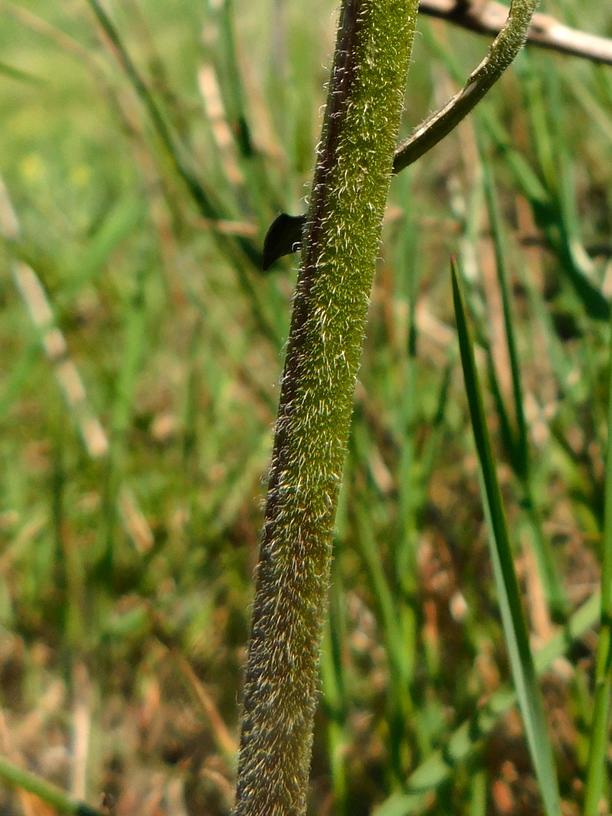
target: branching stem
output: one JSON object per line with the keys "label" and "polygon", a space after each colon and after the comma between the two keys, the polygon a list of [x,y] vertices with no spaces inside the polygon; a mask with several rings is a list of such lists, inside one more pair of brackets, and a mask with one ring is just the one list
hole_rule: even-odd
{"label": "branching stem", "polygon": [[525,42],[532,16],[539,0],[513,0],[506,23],[492,44],[486,57],[471,75],[462,90],[457,94],[443,107],[422,123],[397,148],[393,166],[394,173],[398,173],[426,153],[456,127],[471,111],[497,81],[515,58]]}
{"label": "branching stem", "polygon": [[[539,0],[513,0],[504,26],[492,44],[486,57],[470,76],[463,89],[413,131],[407,139],[397,146],[393,164],[393,173],[397,174],[430,150],[459,124],[467,116],[498,80],[517,55],[525,41],[534,10]],[[282,212],[275,220],[268,231],[264,245],[263,260],[263,270],[267,269],[279,258],[299,248],[306,216],[291,216]]]}

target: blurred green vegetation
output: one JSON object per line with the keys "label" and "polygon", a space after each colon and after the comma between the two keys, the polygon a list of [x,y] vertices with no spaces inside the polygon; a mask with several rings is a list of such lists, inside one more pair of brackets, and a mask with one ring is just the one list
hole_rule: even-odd
{"label": "blurred green vegetation", "polygon": [[[150,95],[143,101],[88,3],[4,2],[0,3],[1,224],[7,234],[12,206],[21,230],[0,245],[0,453],[0,745],[1,751],[94,805],[104,790],[115,800],[115,814],[224,814],[230,811],[240,684],[283,347],[288,327],[295,255],[264,276],[256,267],[266,229],[278,211],[304,212],[334,34],[334,3],[270,0],[172,4],[142,0],[115,2],[110,18]],[[392,183],[343,487],[312,771],[311,813],[363,814],[438,813],[532,814],[542,812],[519,716],[503,702],[510,676],[486,540],[475,456],[454,325],[448,258],[456,255],[473,327],[515,560],[535,650],[558,634],[542,685],[564,807],[569,815],[581,810],[593,701],[595,606],[563,637],[560,625],[599,588],[609,381],[608,297],[612,290],[612,69],[529,48],[467,123]],[[487,40],[422,18],[407,85],[405,132],[445,101],[485,54]],[[612,35],[612,13],[606,4],[558,1],[542,9],[585,30]],[[17,814],[24,800],[0,788],[1,812]]]}

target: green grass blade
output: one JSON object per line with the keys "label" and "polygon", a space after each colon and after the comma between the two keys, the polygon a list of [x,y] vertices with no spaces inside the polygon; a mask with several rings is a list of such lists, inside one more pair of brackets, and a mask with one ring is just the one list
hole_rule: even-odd
{"label": "green grass blade", "polygon": [[588,315],[599,320],[608,320],[610,313],[610,305],[604,295],[593,283],[577,262],[564,221],[563,215],[554,196],[542,182],[536,173],[531,169],[491,110],[484,104],[479,111],[480,119],[499,152],[503,154],[507,167],[512,173],[516,185],[529,202],[536,224],[542,231],[550,247],[557,257],[560,267]]}
{"label": "green grass blade", "polygon": [[[587,275],[574,251],[563,213],[560,209],[554,193],[521,153],[490,105],[486,101],[478,107],[477,118],[495,145],[496,149],[513,178],[516,185],[529,202],[535,220],[559,261],[560,267],[588,315],[599,320],[607,320],[610,314],[610,305],[607,299]],[[461,71],[450,50],[441,47],[427,26],[423,26],[423,35],[426,42],[449,71],[455,81],[461,82]],[[521,55],[516,64],[520,66]]]}
{"label": "green grass blade", "polygon": [[456,268],[453,264],[452,278],[455,313],[464,377],[473,430],[481,472],[482,494],[490,540],[492,557],[502,619],[513,676],[535,772],[539,782],[546,813],[550,816],[559,816],[560,800],[552,753],[523,610],[518,582],[514,567],[508,532],[488,429],[486,423],[482,393],[477,372],[472,342]]}
{"label": "green grass blade", "polygon": [[584,810],[585,816],[597,816],[605,810],[601,807],[607,780],[606,763],[609,739],[610,705],[612,698],[612,375],[610,381],[608,412],[608,436],[606,458],[605,499],[603,545],[602,592],[601,599],[601,626],[598,645],[595,678],[594,712],[591,727]]}
{"label": "green grass blade", "polygon": [[469,812],[470,816],[486,816],[487,812],[487,777],[483,769],[475,773],[470,781],[471,797]]}
{"label": "green grass blade", "polygon": [[389,749],[391,765],[399,780],[407,771],[403,761],[403,746],[406,724],[412,717],[414,709],[409,689],[410,675],[410,644],[406,644],[397,607],[397,602],[392,587],[387,579],[371,523],[359,502],[355,509],[356,522],[360,550],[379,612],[386,654],[389,662],[389,697],[387,711],[387,717],[389,728]]}
{"label": "green grass blade", "polygon": [[2,61],[0,61],[0,75],[4,75],[5,77],[30,84],[38,84],[43,82],[42,79],[30,73],[17,68]]}
{"label": "green grass blade", "polygon": [[[192,162],[191,157],[184,155],[185,151],[177,141],[150,89],[139,72],[125,46],[118,30],[110,17],[97,0],[89,0],[89,4],[100,26],[115,48],[117,56],[129,80],[147,112],[159,139],[175,169],[176,173],[183,181],[202,215],[206,218],[214,220],[225,219],[228,215],[219,202],[214,191],[206,188],[205,184],[197,178],[191,166]],[[247,258],[254,267],[260,270],[262,263],[261,251],[254,245],[252,239],[240,235],[230,238],[213,230],[214,237],[227,256],[232,259],[241,283],[250,294],[255,304],[259,302],[249,280],[241,268],[240,258],[235,258],[237,250],[243,258]],[[262,317],[262,327],[274,344],[277,339],[266,327],[266,321]]]}
{"label": "green grass blade", "polygon": [[519,475],[523,476],[529,472],[529,448],[526,423],[523,407],[523,393],[520,375],[520,369],[511,304],[511,296],[502,227],[502,222],[499,203],[492,174],[491,163],[485,152],[481,148],[481,159],[483,170],[483,183],[495,255],[497,276],[500,289],[507,346],[510,364],[516,429],[516,444],[513,453],[513,466]]}
{"label": "green grass blade", "polygon": [[234,139],[254,213],[260,224],[270,219],[281,206],[270,178],[264,157],[254,141],[247,93],[241,70],[235,30],[236,12],[233,0],[226,0],[217,7],[208,9],[212,24],[219,30],[212,49],[229,127]]}
{"label": "green grass blade", "polygon": [[146,214],[146,206],[141,199],[126,199],[119,202],[105,213],[104,218],[92,235],[75,267],[74,272],[62,298],[62,303],[64,307],[81,291],[84,286],[97,276],[112,255],[122,243],[140,227]]}
{"label": "green grass blade", "polygon": [[483,182],[495,252],[497,276],[501,294],[504,324],[511,374],[516,432],[512,432],[495,372],[492,356],[489,350],[490,372],[494,393],[500,412],[501,426],[506,445],[510,444],[509,451],[510,463],[522,485],[527,514],[533,532],[532,541],[540,578],[546,593],[548,605],[555,619],[564,619],[568,609],[567,600],[550,545],[542,530],[535,498],[529,454],[529,442],[523,406],[524,399],[520,373],[520,364],[514,327],[516,322],[512,313],[510,288],[502,229],[501,213],[492,173],[491,162],[480,144],[483,173]]}
{"label": "green grass blade", "polygon": [[141,272],[136,275],[133,292],[126,307],[123,350],[116,384],[111,413],[111,444],[105,472],[103,499],[103,509],[98,529],[98,543],[97,550],[100,554],[103,570],[111,571],[116,553],[116,530],[118,499],[120,491],[127,434],[134,409],[134,396],[138,375],[145,355],[146,341],[146,273]]}
{"label": "green grass blade", "polygon": [[350,744],[350,735],[346,727],[348,705],[342,656],[343,646],[346,640],[344,613],[344,591],[341,572],[336,559],[332,567],[332,581],[330,589],[330,603],[328,621],[322,644],[321,667],[321,676],[324,706],[328,716],[327,736],[330,770],[334,795],[334,802],[337,814],[347,813],[347,798],[348,784],[346,756],[347,748]]}
{"label": "green grass blade", "polygon": [[[491,697],[486,706],[477,709],[473,716],[455,729],[444,747],[436,750],[412,772],[404,784],[405,793],[391,795],[375,812],[376,816],[403,816],[424,810],[429,801],[427,794],[449,779],[461,764],[473,755],[483,738],[489,735],[499,720],[516,702],[516,692],[503,686]],[[601,594],[597,593],[573,614],[565,627],[559,629],[553,637],[535,656],[535,668],[539,676],[549,670],[554,661],[589,630],[598,619]]]}
{"label": "green grass blade", "polygon": [[38,797],[59,813],[68,814],[72,816],[101,816],[102,812],[74,799],[56,786],[44,780],[39,776],[32,773],[23,768],[19,767],[4,757],[0,757],[0,778],[7,784],[31,793]]}
{"label": "green grass blade", "polygon": [[117,56],[126,74],[143,105],[146,109],[158,135],[168,155],[174,164],[177,172],[187,186],[192,196],[197,203],[203,216],[209,218],[216,218],[220,217],[219,209],[210,193],[206,191],[185,165],[166,120],[146,83],[138,71],[124,44],[117,28],[98,0],[90,0],[90,5],[95,16],[102,29],[116,50]]}

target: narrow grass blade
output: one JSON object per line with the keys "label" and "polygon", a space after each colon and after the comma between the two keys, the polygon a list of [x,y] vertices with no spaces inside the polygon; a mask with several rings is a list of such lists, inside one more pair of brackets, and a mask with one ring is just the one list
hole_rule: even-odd
{"label": "narrow grass blade", "polygon": [[93,12],[100,26],[112,44],[119,60],[130,82],[147,111],[158,136],[174,165],[179,176],[183,179],[204,217],[211,218],[220,218],[219,210],[210,193],[206,191],[185,165],[168,125],[155,99],[128,52],[118,31],[112,20],[98,0],[88,0]]}
{"label": "narrow grass blade", "polygon": [[281,207],[281,202],[277,201],[275,191],[268,174],[268,169],[263,156],[253,139],[250,121],[248,101],[241,70],[235,32],[235,24],[236,12],[233,0],[226,0],[217,7],[210,6],[209,13],[214,26],[215,20],[218,34],[213,45],[214,57],[229,128],[235,143],[254,213],[260,223],[267,221],[275,209]]}
{"label": "narrow grass blade", "polygon": [[17,81],[25,82],[31,84],[38,84],[44,81],[40,78],[27,72],[21,70],[4,62],[0,61],[0,74]]}
{"label": "narrow grass blade", "polygon": [[146,205],[139,199],[127,199],[119,202],[106,213],[103,221],[96,229],[77,263],[69,284],[65,287],[61,305],[65,308],[68,303],[80,292],[82,288],[96,276],[108,261],[112,254],[141,225],[146,213]]}
{"label": "narrow grass blade", "polygon": [[[402,761],[402,751],[406,721],[412,718],[413,706],[409,688],[410,676],[410,667],[406,660],[410,658],[411,644],[406,644],[401,626],[393,589],[385,574],[381,557],[377,547],[371,523],[359,502],[355,509],[360,553],[364,561],[373,594],[378,607],[387,658],[389,665],[389,696],[387,710],[387,718],[389,729],[389,743],[388,748],[393,769],[399,780],[406,771]],[[363,502],[363,507],[367,506],[367,502]]]}
{"label": "narrow grass blade", "polygon": [[255,149],[253,144],[250,125],[246,113],[245,94],[235,41],[234,20],[235,12],[232,0],[225,0],[221,3],[213,5],[209,8],[210,21],[209,25],[215,28],[214,36],[207,32],[207,40],[213,40],[213,54],[218,66],[218,72],[221,83],[225,106],[231,130],[235,138],[240,155],[250,159]]}
{"label": "narrow grass blade", "polygon": [[601,807],[608,776],[606,772],[606,759],[609,741],[610,706],[612,698],[612,376],[611,374],[608,410],[608,434],[606,464],[602,584],[601,607],[601,626],[598,645],[595,678],[594,710],[590,734],[590,747],[588,760],[584,810],[585,816],[597,816],[607,809]]}
{"label": "narrow grass blade", "polygon": [[6,784],[17,787],[34,794],[59,813],[68,814],[72,816],[102,816],[102,812],[74,799],[60,789],[36,775],[14,764],[4,757],[0,757],[0,777]]}
{"label": "narrow grass blade", "polygon": [[470,781],[470,803],[469,812],[470,816],[486,816],[487,812],[487,777],[484,770],[477,770]]}
{"label": "narrow grass blade", "polygon": [[[448,779],[476,750],[484,737],[490,733],[503,715],[516,703],[516,693],[505,686],[491,697],[486,706],[477,709],[472,717],[457,727],[444,747],[436,750],[410,774],[404,784],[405,793],[393,794],[376,809],[375,816],[407,816],[412,813],[422,812],[431,801],[427,795]],[[539,675],[550,669],[552,663],[595,624],[599,616],[600,596],[598,592],[573,614],[566,626],[560,629],[535,656],[535,669]]]}
{"label": "narrow grass blade", "polygon": [[501,215],[490,162],[481,143],[480,147],[483,172],[483,181],[495,253],[497,276],[501,294],[504,324],[511,374],[516,431],[510,425],[509,414],[504,405],[491,354],[489,351],[489,367],[493,390],[499,412],[504,441],[507,446],[510,463],[523,488],[526,509],[533,535],[532,540],[540,577],[546,594],[548,607],[556,619],[564,619],[568,610],[567,600],[550,545],[542,530],[535,498],[536,492],[533,487],[527,427],[523,406],[523,392],[512,308]]}
{"label": "narrow grass blade", "polygon": [[514,567],[508,532],[488,429],[486,423],[482,394],[475,362],[474,352],[456,267],[453,263],[452,278],[454,303],[459,343],[468,403],[481,473],[482,495],[490,540],[492,557],[502,619],[513,676],[535,772],[539,782],[546,813],[550,816],[558,816],[561,810],[558,787],[551,748],[522,606],[519,587]]}
{"label": "narrow grass blade", "polygon": [[511,172],[520,191],[527,198],[537,225],[542,231],[548,244],[557,257],[560,267],[586,312],[593,318],[600,320],[608,320],[610,313],[610,305],[604,295],[593,283],[578,263],[573,250],[563,217],[557,202],[535,172],[531,169],[491,110],[483,105],[479,111],[479,117],[495,144],[498,151],[503,154],[508,168]]}
{"label": "narrow grass blade", "polygon": [[[159,139],[177,174],[186,186],[193,200],[204,217],[213,221],[225,219],[228,215],[218,200],[215,191],[208,189],[197,177],[192,168],[193,160],[177,141],[151,91],[136,67],[115,25],[98,0],[89,0],[89,4],[99,24],[114,48],[119,61],[146,111]],[[254,316],[262,332],[274,346],[278,347],[280,340],[270,323],[259,295],[244,267],[245,258],[258,270],[262,267],[262,255],[251,239],[245,236],[226,236],[214,229],[212,234],[220,248],[233,265],[240,283],[252,304]]]}
{"label": "narrow grass blade", "polygon": [[491,164],[481,144],[481,159],[483,171],[483,183],[495,255],[496,269],[502,302],[504,324],[511,374],[516,431],[514,448],[511,452],[513,467],[519,476],[523,477],[529,472],[529,447],[526,424],[523,407],[523,393],[520,375],[520,366],[514,329],[510,291],[501,217],[498,199],[492,174]]}
{"label": "narrow grass blade", "polygon": [[332,566],[332,580],[330,588],[330,601],[328,622],[322,645],[321,672],[324,706],[328,716],[327,737],[335,809],[339,815],[347,812],[348,781],[346,760],[347,748],[350,744],[350,735],[346,727],[348,705],[342,657],[343,645],[346,639],[345,625],[343,608],[345,599],[341,572],[336,559]]}

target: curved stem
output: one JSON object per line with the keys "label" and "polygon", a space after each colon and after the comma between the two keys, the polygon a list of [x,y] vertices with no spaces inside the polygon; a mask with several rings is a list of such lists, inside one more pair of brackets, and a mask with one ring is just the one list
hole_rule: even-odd
{"label": "curved stem", "polygon": [[513,0],[507,20],[503,28],[492,44],[486,57],[471,75],[462,90],[457,94],[442,108],[431,116],[415,129],[411,135],[397,147],[393,167],[394,173],[398,173],[426,153],[456,127],[472,110],[498,80],[517,55],[525,42],[531,19],[538,0]]}
{"label": "curved stem", "polygon": [[[534,13],[527,34],[527,44],[586,59],[596,63],[612,65],[612,39],[600,36],[572,28],[563,24],[551,16],[541,13]],[[419,7],[420,13],[442,19],[455,25],[477,33],[495,36],[504,26],[508,13],[508,8],[502,4],[491,0],[480,2],[460,0],[420,0]]]}

